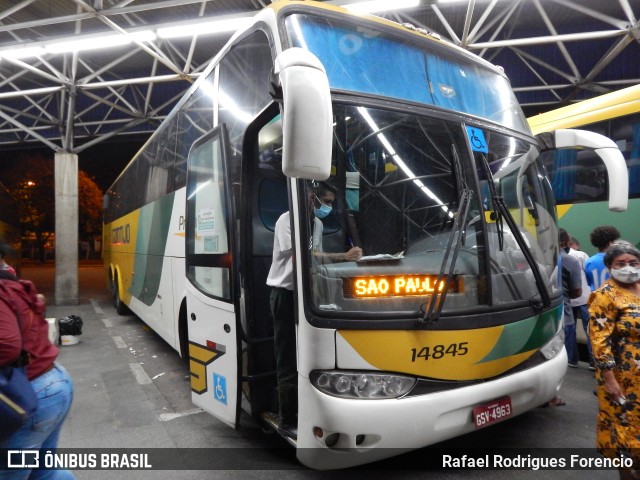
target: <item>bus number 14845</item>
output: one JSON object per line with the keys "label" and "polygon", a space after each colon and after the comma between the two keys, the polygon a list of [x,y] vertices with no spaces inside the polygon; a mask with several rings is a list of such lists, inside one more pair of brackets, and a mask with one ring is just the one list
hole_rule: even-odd
{"label": "bus number 14845", "polygon": [[419,350],[415,348],[411,349],[412,355],[412,362],[416,362],[417,360],[422,358],[425,362],[430,359],[435,360],[441,359],[447,355],[456,356],[466,355],[468,352],[468,342],[461,342],[448,345],[441,345],[427,346],[423,347]]}

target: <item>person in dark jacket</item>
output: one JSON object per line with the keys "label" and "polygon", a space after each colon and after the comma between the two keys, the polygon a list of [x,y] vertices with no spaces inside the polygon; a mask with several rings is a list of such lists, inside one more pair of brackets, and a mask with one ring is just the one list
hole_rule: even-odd
{"label": "person in dark jacket", "polygon": [[[43,295],[38,294],[34,284],[26,280],[19,280],[12,274],[0,271],[0,365],[6,366],[14,363],[21,355],[22,350],[26,351],[30,358],[26,371],[38,399],[38,408],[22,427],[0,443],[0,449],[45,449],[53,451],[57,448],[61,427],[69,411],[73,395],[73,383],[67,371],[57,362],[58,348],[49,341],[48,324],[44,317],[45,304]],[[0,472],[0,478],[14,480],[35,479],[72,480],[76,477],[68,470],[40,470],[19,469]]]}

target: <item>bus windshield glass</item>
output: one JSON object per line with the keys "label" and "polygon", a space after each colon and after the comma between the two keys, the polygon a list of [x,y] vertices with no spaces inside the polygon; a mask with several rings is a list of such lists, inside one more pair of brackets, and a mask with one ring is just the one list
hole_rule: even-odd
{"label": "bus windshield glass", "polygon": [[[334,104],[335,128],[333,151],[334,174],[327,182],[332,191],[327,194],[325,183],[301,182],[302,236],[309,238],[307,263],[314,306],[318,312],[341,311],[391,312],[419,316],[428,301],[446,291],[441,315],[494,306],[505,308],[540,301],[540,285],[536,283],[533,268],[539,272],[548,293],[558,297],[557,285],[552,281],[557,255],[555,248],[556,220],[550,187],[536,146],[529,142],[484,128],[474,127],[458,122],[367,107]],[[355,246],[361,247],[363,256],[356,261],[345,254]],[[513,219],[520,233],[515,235],[504,219],[508,213]],[[319,219],[322,204],[332,207],[331,213]],[[495,205],[500,197],[506,206],[500,211]]]}
{"label": "bus windshield glass", "polygon": [[506,78],[498,73],[464,55],[454,57],[446,52],[446,48],[434,39],[415,36],[415,43],[408,44],[406,35],[401,38],[389,35],[383,31],[360,27],[327,18],[294,13],[286,19],[286,26],[292,46],[308,49],[318,57],[325,67],[332,89],[359,92],[411,101],[474,115],[522,132],[529,132],[526,120]]}

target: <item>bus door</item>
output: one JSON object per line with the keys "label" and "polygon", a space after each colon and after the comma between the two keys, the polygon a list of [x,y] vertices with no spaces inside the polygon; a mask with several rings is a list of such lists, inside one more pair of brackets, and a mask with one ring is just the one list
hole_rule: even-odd
{"label": "bus door", "polygon": [[188,160],[186,198],[186,240],[187,316],[192,399],[195,404],[235,428],[238,424],[239,410],[239,343],[233,292],[234,275],[233,271],[232,234],[231,192],[226,167],[228,136],[223,124],[196,141],[191,149]]}

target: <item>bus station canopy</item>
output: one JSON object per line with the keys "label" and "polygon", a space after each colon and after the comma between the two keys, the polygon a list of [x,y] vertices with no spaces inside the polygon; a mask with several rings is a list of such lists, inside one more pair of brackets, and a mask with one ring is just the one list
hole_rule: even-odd
{"label": "bus station canopy", "polygon": [[[0,1],[0,144],[6,150],[29,146],[49,148],[56,152],[78,153],[109,138],[132,136],[147,138],[226,42],[238,24],[266,5],[262,0],[38,0]],[[381,2],[393,10],[374,10],[373,14],[428,30],[504,68],[527,115],[549,110],[561,105],[640,83],[640,42],[640,0],[421,0],[404,8],[405,0]],[[330,2],[341,5],[354,4],[355,0],[338,0]]]}

